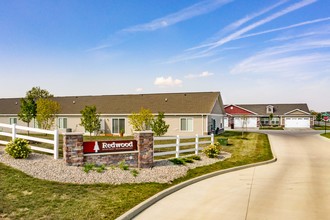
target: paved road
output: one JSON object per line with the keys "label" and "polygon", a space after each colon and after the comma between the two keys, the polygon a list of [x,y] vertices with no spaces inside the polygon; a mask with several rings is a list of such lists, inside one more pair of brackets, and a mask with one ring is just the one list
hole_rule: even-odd
{"label": "paved road", "polygon": [[225,174],[196,183],[181,190],[161,200],[140,214],[136,219],[155,219],[159,220],[164,219],[187,219],[191,220],[196,219],[228,219],[233,220],[252,219],[250,220],[281,219],[299,220],[306,219],[330,219],[330,141],[320,136],[312,131],[303,131],[288,130],[268,132],[273,148],[279,160],[275,163]]}

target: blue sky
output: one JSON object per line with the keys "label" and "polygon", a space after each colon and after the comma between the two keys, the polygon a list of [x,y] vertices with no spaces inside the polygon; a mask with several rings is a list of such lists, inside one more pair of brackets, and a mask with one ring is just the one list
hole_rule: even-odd
{"label": "blue sky", "polygon": [[330,15],[328,0],[207,0],[203,1],[183,0],[150,0],[132,1],[125,0],[85,1],[2,0],[0,10],[0,98],[21,97],[34,86],[39,86],[58,96],[152,93],[171,92],[221,91],[225,104],[272,103],[308,103],[310,108],[317,111],[330,110]]}

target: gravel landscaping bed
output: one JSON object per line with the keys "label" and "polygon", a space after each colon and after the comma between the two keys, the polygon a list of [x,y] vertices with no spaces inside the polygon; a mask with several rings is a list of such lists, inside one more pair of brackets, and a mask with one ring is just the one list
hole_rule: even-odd
{"label": "gravel landscaping bed", "polygon": [[[83,167],[67,166],[63,160],[63,159],[54,160],[52,156],[43,154],[33,153],[26,159],[15,159],[4,152],[4,147],[0,145],[0,162],[22,171],[27,174],[37,178],[42,179],[60,182],[84,184],[99,183],[121,184],[126,183],[139,183],[148,182],[169,183],[175,179],[186,175],[187,171],[194,168],[207,165],[212,164],[230,157],[231,155],[225,152],[221,152],[220,158],[209,158],[201,154],[201,160],[193,163],[188,163],[185,165],[175,165],[167,160],[157,161],[154,163],[154,167],[150,169],[143,169],[131,168],[128,170],[123,170],[116,167],[107,167],[105,171],[101,173],[94,171],[87,173],[83,171]],[[135,178],[131,172],[134,169],[138,171],[138,174]]]}

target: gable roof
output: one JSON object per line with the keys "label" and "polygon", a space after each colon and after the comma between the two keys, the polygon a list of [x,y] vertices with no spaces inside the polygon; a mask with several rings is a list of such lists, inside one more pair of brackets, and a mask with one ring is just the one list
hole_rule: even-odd
{"label": "gable roof", "polygon": [[[60,114],[80,114],[80,111],[85,108],[85,106],[95,105],[97,107],[97,111],[102,114],[130,114],[133,112],[139,112],[142,107],[150,110],[155,114],[160,111],[169,114],[176,114],[174,113],[182,114],[186,113],[191,114],[197,113],[198,114],[210,114],[214,108],[215,103],[222,103],[220,92],[198,92],[194,93],[170,93],[148,94],[126,95],[114,95],[92,96],[79,96],[57,97],[51,98],[61,104],[61,110]],[[8,99],[0,99],[0,114],[17,114],[20,109],[20,98],[10,98]],[[221,110],[224,108],[221,105]]]}
{"label": "gable roof", "polygon": [[308,106],[306,103],[301,103],[297,104],[236,104],[236,106],[238,106],[250,111],[257,113],[259,115],[269,115],[266,111],[266,107],[271,105],[271,106],[275,107],[273,109],[273,114],[276,115],[283,115],[294,110],[296,110],[298,109],[307,113],[310,113]]}
{"label": "gable roof", "polygon": [[[254,115],[258,115],[258,114],[250,110],[244,108],[240,106],[232,104],[233,105],[227,105],[224,107],[226,112],[228,115],[237,114],[243,114],[250,113]],[[237,109],[239,109],[243,111],[245,112],[234,113],[231,113],[231,108],[230,110],[227,108],[231,107],[235,108],[234,107]]]}

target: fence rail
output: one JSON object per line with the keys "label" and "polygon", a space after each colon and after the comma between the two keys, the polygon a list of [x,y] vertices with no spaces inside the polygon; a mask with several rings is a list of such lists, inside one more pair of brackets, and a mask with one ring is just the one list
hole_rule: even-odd
{"label": "fence rail", "polygon": [[[154,155],[155,156],[175,155],[175,157],[179,159],[180,153],[185,153],[194,152],[194,154],[198,155],[198,152],[204,148],[200,147],[201,144],[214,144],[214,134],[210,134],[212,135],[208,135],[198,136],[200,135],[192,136],[180,136],[178,135],[174,137],[154,137],[154,149],[174,148],[175,146],[175,150],[171,149],[171,150],[159,152],[155,152]],[[176,140],[176,143],[155,144],[155,141],[166,141],[168,140]],[[183,142],[180,140],[185,140],[189,139],[193,139],[196,141],[190,142]],[[180,148],[185,146],[194,146],[194,147],[186,149],[182,149]],[[202,139],[209,138],[211,139],[208,141],[201,141],[199,140]]]}
{"label": "fence rail", "polygon": [[[12,124],[12,125],[0,123],[0,128],[5,128],[10,129],[10,132],[0,131],[0,136],[4,136],[9,137],[13,140],[16,138],[20,138],[25,139],[30,141],[34,141],[44,143],[51,144],[54,146],[53,149],[44,148],[36,146],[30,145],[32,150],[44,152],[49,153],[54,155],[54,159],[58,159],[59,151],[59,134],[58,130],[48,130],[33,128],[23,126],[19,126],[15,124]],[[19,134],[17,134],[17,130],[28,131],[34,132],[35,133],[50,134],[54,136],[53,140],[35,137]],[[1,144],[5,145],[9,143],[8,141],[0,140],[0,144]]]}

